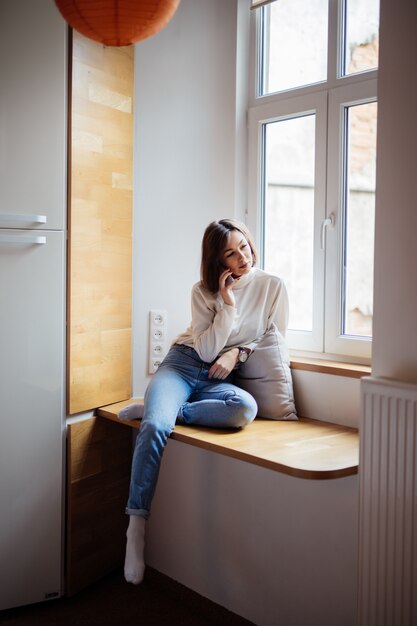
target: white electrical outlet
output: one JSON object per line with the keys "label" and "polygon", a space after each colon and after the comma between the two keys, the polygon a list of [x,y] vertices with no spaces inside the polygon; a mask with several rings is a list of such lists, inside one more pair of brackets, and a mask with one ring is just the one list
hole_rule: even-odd
{"label": "white electrical outlet", "polygon": [[167,312],[163,310],[151,310],[149,316],[149,355],[148,370],[149,374],[155,373],[167,352],[166,334],[167,328]]}
{"label": "white electrical outlet", "polygon": [[157,359],[151,359],[150,362],[149,370],[149,374],[154,374],[157,370],[161,362],[161,360]]}
{"label": "white electrical outlet", "polygon": [[151,326],[156,327],[164,327],[166,324],[166,315],[167,315],[166,311],[160,310],[151,310],[150,313],[150,322]]}

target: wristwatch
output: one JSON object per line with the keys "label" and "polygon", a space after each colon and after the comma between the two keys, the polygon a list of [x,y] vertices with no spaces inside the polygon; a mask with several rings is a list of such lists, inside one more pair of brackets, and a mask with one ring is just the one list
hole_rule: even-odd
{"label": "wristwatch", "polygon": [[238,362],[241,363],[245,363],[248,359],[250,355],[250,349],[242,347],[239,347],[238,350],[239,350],[238,357]]}

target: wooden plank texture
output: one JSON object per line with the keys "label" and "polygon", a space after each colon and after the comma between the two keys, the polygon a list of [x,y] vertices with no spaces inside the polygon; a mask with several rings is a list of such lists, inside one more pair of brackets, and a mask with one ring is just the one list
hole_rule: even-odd
{"label": "wooden plank texture", "polygon": [[[277,421],[258,418],[243,430],[220,430],[198,427],[176,425],[172,435],[172,439],[219,453],[293,476],[308,479],[333,479],[358,473],[359,439],[358,430],[339,425],[307,418],[301,418],[297,421]],[[140,428],[140,420],[122,421],[118,419],[117,414],[124,406],[134,402],[143,403],[143,399],[130,400],[99,408],[96,414],[107,419],[132,428]]]}
{"label": "wooden plank texture", "polygon": [[130,397],[131,373],[131,301],[132,279],[132,172],[133,150],[133,47],[110,48],[88,39],[73,31],[72,78],[70,105],[70,153],[68,311],[68,413],[72,414]]}
{"label": "wooden plank texture", "polygon": [[132,443],[131,431],[108,421],[94,418],[68,425],[67,434],[67,522],[66,587],[67,595],[72,595],[123,564],[127,518],[124,512],[128,496]]}
{"label": "wooden plank texture", "polygon": [[362,365],[318,359],[299,357],[291,359],[291,366],[292,370],[302,370],[306,371],[317,372],[345,377],[361,379],[364,376],[370,375],[371,371],[371,367],[366,365]]}

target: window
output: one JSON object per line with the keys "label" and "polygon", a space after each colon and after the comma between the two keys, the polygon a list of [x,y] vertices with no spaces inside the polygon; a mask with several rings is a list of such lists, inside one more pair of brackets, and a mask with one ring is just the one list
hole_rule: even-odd
{"label": "window", "polygon": [[[271,4],[268,9],[264,9],[259,42],[261,52],[260,56],[259,91],[262,96],[271,93],[326,80],[327,72],[327,0],[281,0]],[[282,58],[286,59],[285,63],[280,62]],[[303,16],[301,22],[298,16]]]}
{"label": "window", "polygon": [[371,351],[377,102],[376,90],[378,47],[378,0],[276,0],[253,11],[252,37],[253,93],[250,98],[249,121],[249,198],[248,225],[257,236],[263,268],[284,277],[290,298],[289,344],[291,349],[355,358],[369,358]]}
{"label": "window", "polygon": [[[264,125],[264,144],[266,150],[264,184],[265,204],[264,261],[272,273],[283,272],[286,276],[294,305],[291,310],[290,327],[295,330],[312,331],[313,261],[314,218],[314,201],[315,113],[274,121]],[[280,210],[284,205],[286,210]]]}

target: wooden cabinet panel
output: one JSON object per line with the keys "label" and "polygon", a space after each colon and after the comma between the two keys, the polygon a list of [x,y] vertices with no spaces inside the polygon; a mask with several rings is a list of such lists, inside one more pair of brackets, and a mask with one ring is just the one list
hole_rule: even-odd
{"label": "wooden cabinet panel", "polygon": [[71,414],[129,398],[131,391],[131,352],[132,200],[133,118],[133,47],[111,48],[87,39],[74,31],[72,37],[72,70],[70,143],[71,149],[69,215],[68,410]]}
{"label": "wooden cabinet panel", "polygon": [[123,565],[128,519],[124,512],[128,496],[132,443],[131,430],[101,418],[95,418],[69,425],[67,431],[67,556],[66,561],[67,595],[72,595],[115,569]]}

